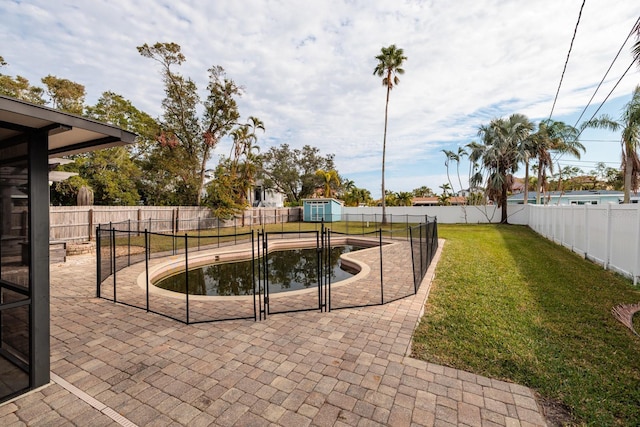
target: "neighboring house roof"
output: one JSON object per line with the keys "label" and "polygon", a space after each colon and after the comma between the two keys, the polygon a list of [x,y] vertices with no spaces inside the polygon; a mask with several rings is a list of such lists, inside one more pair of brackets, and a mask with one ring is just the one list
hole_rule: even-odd
{"label": "neighboring house roof", "polygon": [[328,201],[332,201],[337,203],[341,205],[345,204],[344,203],[343,201],[333,198],[325,198],[320,197],[316,198],[310,198],[302,199],[303,202],[309,202]]}
{"label": "neighboring house roof", "polygon": [[0,147],[4,148],[24,140],[30,133],[41,132],[48,132],[48,149],[49,155],[63,156],[131,143],[135,141],[136,134],[97,121],[8,97],[0,96]]}
{"label": "neighboring house roof", "polygon": [[[623,197],[624,193],[622,191],[608,190],[577,190],[573,191],[550,191],[541,195],[546,198],[550,197],[555,198],[559,197],[576,198],[601,197],[614,197],[616,196]],[[519,193],[513,195],[508,198],[509,201],[524,201],[524,193]],[[536,200],[536,191],[531,192],[530,190],[528,197],[529,200]]]}
{"label": "neighboring house roof", "polygon": [[513,178],[513,183],[511,187],[511,192],[516,193],[524,192],[525,187],[524,178]]}
{"label": "neighboring house roof", "polygon": [[[434,206],[438,205],[439,197],[433,196],[431,197],[414,197],[412,200],[412,206]],[[461,205],[466,202],[466,198],[461,196],[453,196],[449,198],[449,203],[452,205]]]}

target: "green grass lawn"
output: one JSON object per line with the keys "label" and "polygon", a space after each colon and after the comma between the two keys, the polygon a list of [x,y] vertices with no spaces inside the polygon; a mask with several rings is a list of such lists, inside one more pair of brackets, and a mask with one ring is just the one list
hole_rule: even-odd
{"label": "green grass lawn", "polygon": [[629,280],[608,271],[539,236],[526,227],[483,225],[479,226],[439,225],[439,235],[446,241],[424,316],[415,334],[413,347],[414,357],[496,378],[504,379],[532,387],[544,397],[566,405],[577,422],[592,425],[640,425],[640,339],[613,318],[611,308],[620,303],[636,303],[640,301],[640,291],[634,288]]}

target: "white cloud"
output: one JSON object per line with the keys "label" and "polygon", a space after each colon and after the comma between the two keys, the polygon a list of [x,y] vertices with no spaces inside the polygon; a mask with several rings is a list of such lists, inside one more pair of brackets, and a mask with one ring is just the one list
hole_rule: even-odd
{"label": "white cloud", "polygon": [[[120,93],[151,114],[159,117],[163,89],[157,65],[137,53],[136,45],[173,41],[181,45],[187,61],[179,71],[193,78],[202,89],[206,88],[207,70],[211,65],[222,65],[233,79],[246,88],[240,103],[242,114],[259,116],[267,126],[264,142],[317,146],[325,153],[335,153],[340,174],[350,177],[361,176],[374,195],[380,192],[369,177],[379,175],[385,94],[379,78],[372,75],[379,48],[394,43],[403,48],[408,58],[400,85],[392,91],[389,109],[388,181],[400,191],[421,186],[431,175],[440,179],[444,170],[440,149],[470,142],[480,124],[518,111],[538,120],[549,115],[579,10],[579,2],[538,1],[532,2],[489,0],[456,2],[320,1],[266,0],[213,2],[150,0],[136,2],[105,0],[61,4],[44,0],[10,1],[0,3],[0,53],[10,65],[4,73],[24,75],[34,83],[49,73],[85,84],[91,104],[107,89]],[[638,16],[634,2],[593,1],[586,4],[554,115],[563,116],[583,108]],[[627,46],[596,101],[601,101],[631,60]],[[635,66],[613,96],[627,95],[639,81]]]}

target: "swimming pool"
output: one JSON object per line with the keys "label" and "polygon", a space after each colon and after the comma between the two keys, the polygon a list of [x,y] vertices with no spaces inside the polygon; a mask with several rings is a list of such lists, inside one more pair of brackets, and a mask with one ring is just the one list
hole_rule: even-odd
{"label": "swimming pool", "polygon": [[[252,260],[212,264],[190,270],[188,274],[189,290],[189,295],[224,296],[234,296],[253,295],[253,277]],[[313,288],[318,285],[318,257],[316,248],[278,250],[268,254],[268,270],[269,294]],[[344,266],[340,261],[340,255],[364,248],[359,246],[346,245],[331,248],[331,252],[329,269],[332,283],[347,279],[358,272]],[[186,293],[186,279],[185,274],[181,273],[161,279],[153,285],[159,288],[178,293]]]}

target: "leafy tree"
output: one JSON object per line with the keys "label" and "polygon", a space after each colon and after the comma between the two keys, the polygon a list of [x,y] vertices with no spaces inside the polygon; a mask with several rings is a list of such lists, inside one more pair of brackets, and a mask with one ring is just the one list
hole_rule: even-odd
{"label": "leafy tree", "polygon": [[[31,85],[27,79],[21,76],[11,77],[11,76],[0,73],[0,95],[8,96],[25,101],[41,105],[45,105],[45,101],[42,97],[44,92],[42,88]],[[4,67],[8,65],[2,56],[0,56],[0,68]]]}
{"label": "leafy tree", "polygon": [[607,176],[606,180],[608,187],[614,190],[618,191],[623,190],[624,186],[624,176],[623,171],[613,168],[607,168]]}
{"label": "leafy tree", "polygon": [[638,187],[638,178],[640,175],[640,159],[638,155],[638,149],[640,145],[640,86],[637,86],[634,91],[631,100],[626,104],[620,117],[617,121],[605,114],[582,124],[583,129],[588,127],[608,129],[612,131],[621,131],[622,159],[622,170],[624,174],[624,198],[623,203],[629,203],[631,190],[635,191]]}
{"label": "leafy tree", "polygon": [[95,203],[99,205],[134,205],[139,203],[142,197],[141,192],[145,185],[142,172],[143,163],[148,161],[147,156],[155,143],[158,126],[153,118],[135,107],[131,102],[120,95],[112,92],[104,92],[95,105],[85,107],[85,116],[137,133],[136,144],[105,149],[75,156],[75,165],[68,165],[64,167],[68,170],[74,170],[80,173],[87,183],[94,191]]}
{"label": "leafy tree", "polygon": [[268,151],[261,155],[261,163],[262,167],[260,173],[266,188],[272,188],[286,195],[288,202],[292,204],[300,204],[302,199],[312,195],[319,179],[315,174],[318,169],[327,170],[335,170],[333,154],[321,156],[318,148],[306,145],[301,149],[291,149],[287,143],[277,147],[271,147]]}
{"label": "leafy tree", "polygon": [[85,96],[86,94],[84,85],[74,82],[70,80],[50,75],[48,75],[40,80],[46,87],[46,93],[50,99],[53,108],[70,113],[80,115],[83,113]]}
{"label": "leafy tree", "polygon": [[223,159],[215,170],[214,180],[207,187],[207,196],[203,203],[212,207],[215,215],[221,218],[228,218],[244,209],[247,205],[247,196],[250,189],[255,183],[255,178],[258,172],[260,159],[255,152],[259,150],[258,146],[253,144],[257,141],[256,131],[259,129],[264,131],[264,125],[260,120],[250,116],[248,124],[239,126],[231,132],[233,143],[231,157]]}
{"label": "leafy tree", "polygon": [[422,186],[420,187],[412,190],[412,195],[415,197],[430,197],[434,196],[434,193],[431,188],[430,188],[426,186]]}
{"label": "leafy tree", "polygon": [[577,166],[565,166],[558,171],[554,176],[554,181],[551,186],[551,188],[558,191],[571,190],[578,190],[582,189],[582,182],[578,182],[577,178],[584,172]]}
{"label": "leafy tree", "polygon": [[520,146],[529,136],[534,126],[525,115],[513,114],[507,118],[493,119],[489,125],[481,125],[477,134],[482,137],[482,144],[476,144],[470,156],[474,161],[481,160],[482,167],[487,171],[487,192],[490,199],[496,201],[501,209],[501,223],[507,223],[508,216],[507,209],[507,196],[513,181],[513,174],[517,171],[519,163],[522,159]]}
{"label": "leafy tree", "polygon": [[339,179],[338,174],[334,169],[326,171],[321,169],[318,169],[315,174],[320,178],[322,184],[323,190],[323,196],[326,198],[331,198],[334,188],[338,188],[341,184]]}
{"label": "leafy tree", "polygon": [[[141,55],[154,60],[161,65],[163,79],[165,86],[165,97],[162,104],[164,112],[158,141],[163,149],[158,153],[166,157],[165,166],[170,167],[169,174],[178,178],[173,182],[167,182],[168,189],[181,193],[180,204],[199,205],[204,191],[207,163],[210,159],[212,151],[222,138],[227,135],[237,123],[240,116],[236,99],[243,91],[233,80],[227,77],[222,67],[214,66],[208,70],[209,74],[208,94],[206,100],[201,102],[194,82],[174,71],[172,67],[181,65],[186,59],[177,43],[157,43],[152,46],[145,44],[137,48]],[[198,110],[201,106],[204,110],[202,117],[198,116]]]}
{"label": "leafy tree", "polygon": [[397,48],[395,44],[381,48],[381,53],[375,58],[378,62],[374,70],[373,74],[382,78],[382,85],[386,87],[385,119],[383,143],[382,168],[382,181],[381,185],[382,203],[382,223],[386,225],[385,198],[385,164],[388,115],[389,95],[394,86],[399,84],[399,80],[398,75],[404,74],[403,63],[407,58],[404,54],[403,49]]}
{"label": "leafy tree", "polygon": [[238,203],[237,196],[237,186],[238,180],[233,178],[230,172],[232,168],[231,160],[227,158],[222,160],[217,166],[214,172],[214,179],[210,181],[206,188],[206,196],[204,200],[205,205],[212,207],[214,216],[226,219],[230,218],[237,214],[244,206]]}
{"label": "leafy tree", "polygon": [[80,189],[84,186],[88,186],[88,182],[83,177],[76,175],[62,181],[52,183],[50,190],[50,204],[54,206],[75,206],[77,203],[77,196]]}
{"label": "leafy tree", "polygon": [[110,91],[105,91],[101,96],[95,105],[85,107],[85,115],[90,118],[119,127],[137,134],[136,143],[124,146],[130,153],[133,159],[143,161],[156,144],[156,136],[158,135],[159,125],[151,116],[135,107],[132,102],[120,95]]}
{"label": "leafy tree", "polygon": [[95,205],[137,205],[140,200],[137,185],[140,178],[140,169],[131,159],[129,153],[125,147],[116,147],[108,149],[98,150],[84,155],[76,156],[73,163],[61,166],[57,169],[78,173],[79,177],[73,177],[60,183],[53,184],[51,191],[51,204],[68,205],[76,205],[78,191],[83,186],[87,186],[93,190]]}

